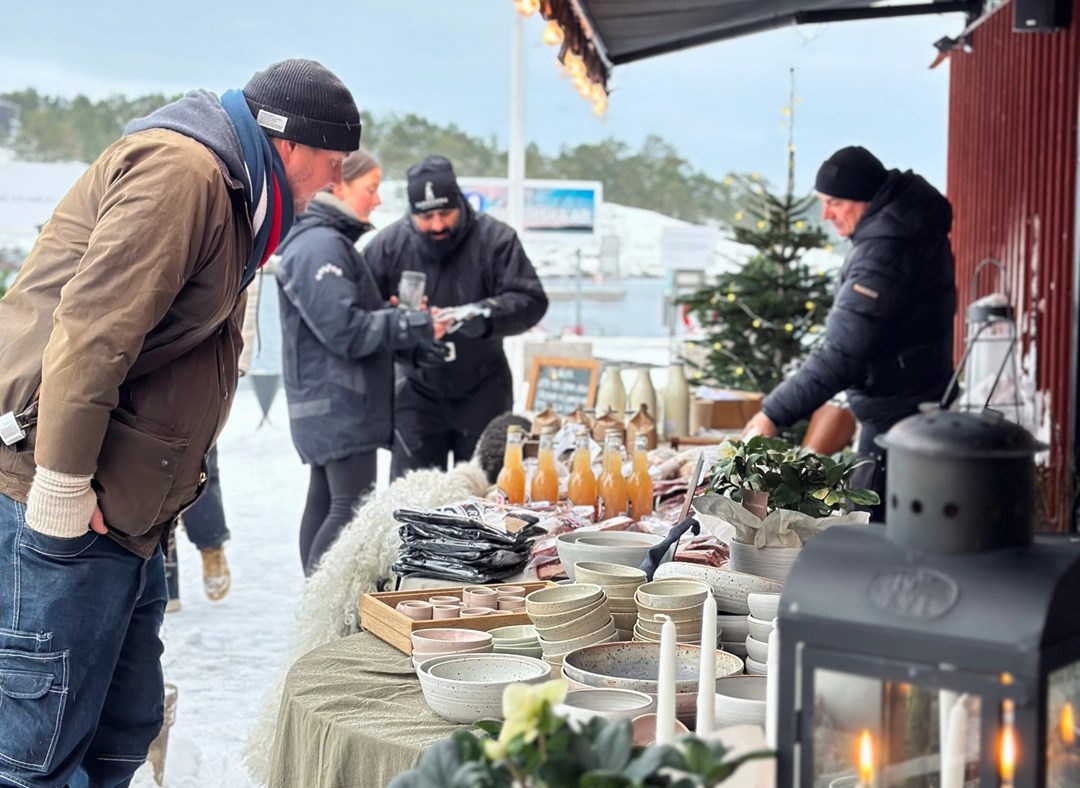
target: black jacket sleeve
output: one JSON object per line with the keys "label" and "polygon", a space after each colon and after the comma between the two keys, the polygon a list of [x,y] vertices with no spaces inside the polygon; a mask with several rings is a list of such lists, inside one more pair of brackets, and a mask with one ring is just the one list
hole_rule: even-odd
{"label": "black jacket sleeve", "polygon": [[283,258],[277,275],[283,293],[296,308],[305,324],[329,352],[346,359],[359,359],[377,352],[413,347],[422,339],[432,337],[431,317],[425,313],[407,312],[394,308],[366,310],[357,302],[360,284],[355,280],[353,252],[345,240],[336,234],[311,231],[304,244],[295,244]]}
{"label": "black jacket sleeve", "polygon": [[772,391],[763,402],[763,411],[774,423],[784,426],[808,417],[819,407],[838,393],[862,382],[881,342],[907,301],[911,289],[906,266],[899,265],[903,251],[896,243],[872,242],[854,251],[845,268],[835,302],[827,320],[823,345],[812,353],[796,374]]}
{"label": "black jacket sleeve", "polygon": [[540,281],[516,234],[507,228],[493,248],[491,264],[495,275],[494,295],[484,301],[492,307],[492,326],[489,336],[496,339],[522,333],[533,327],[542,319],[548,308],[548,300]]}

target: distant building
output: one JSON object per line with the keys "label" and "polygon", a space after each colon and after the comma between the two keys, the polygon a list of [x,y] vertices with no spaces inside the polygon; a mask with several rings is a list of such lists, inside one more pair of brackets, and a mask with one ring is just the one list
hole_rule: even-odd
{"label": "distant building", "polygon": [[12,141],[18,132],[20,117],[20,107],[16,104],[6,100],[0,99],[0,145]]}

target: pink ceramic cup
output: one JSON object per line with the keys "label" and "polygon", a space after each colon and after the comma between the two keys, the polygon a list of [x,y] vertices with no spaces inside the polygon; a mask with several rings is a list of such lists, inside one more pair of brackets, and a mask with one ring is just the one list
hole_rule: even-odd
{"label": "pink ceramic cup", "polygon": [[461,606],[463,601],[459,598],[454,596],[446,596],[441,595],[437,596],[432,596],[427,599],[433,605],[448,605]]}
{"label": "pink ceramic cup", "polygon": [[458,618],[461,608],[456,605],[435,605],[432,607],[433,619],[438,620]]}
{"label": "pink ceramic cup", "polygon": [[460,617],[462,618],[477,617],[489,615],[495,612],[492,608],[486,607],[468,607],[460,610]]}
{"label": "pink ceramic cup", "polygon": [[492,588],[464,591],[464,600],[467,607],[486,607],[494,609],[497,605],[498,595],[496,591]]}
{"label": "pink ceramic cup", "polygon": [[500,599],[507,596],[514,597],[524,597],[527,591],[525,587],[510,585],[496,587],[495,590]]}
{"label": "pink ceramic cup", "polygon": [[498,601],[498,610],[513,611],[524,610],[526,605],[524,597],[512,596],[501,596]]}
{"label": "pink ceramic cup", "polygon": [[397,605],[397,610],[403,613],[410,618],[418,621],[431,620],[433,616],[433,607],[429,602],[421,600],[409,600],[401,602]]}

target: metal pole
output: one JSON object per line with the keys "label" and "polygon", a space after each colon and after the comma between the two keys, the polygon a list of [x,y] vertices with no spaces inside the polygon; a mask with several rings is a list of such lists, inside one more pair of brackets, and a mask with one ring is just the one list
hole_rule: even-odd
{"label": "metal pole", "polygon": [[512,39],[512,49],[509,138],[508,143],[508,223],[520,235],[523,229],[524,207],[525,151],[524,132],[524,104],[525,98],[524,45],[523,40],[524,18],[515,11]]}
{"label": "metal pole", "polygon": [[581,256],[581,250],[579,246],[576,250],[575,261],[575,333],[579,335],[583,334],[582,316],[581,312],[582,308],[582,279]]}

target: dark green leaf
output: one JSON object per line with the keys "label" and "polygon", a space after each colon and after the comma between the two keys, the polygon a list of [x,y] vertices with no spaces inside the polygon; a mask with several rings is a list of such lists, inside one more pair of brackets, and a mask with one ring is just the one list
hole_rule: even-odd
{"label": "dark green leaf", "polygon": [[846,496],[853,504],[861,506],[874,506],[880,504],[880,496],[872,490],[859,488],[861,489],[851,489],[846,492]]}
{"label": "dark green leaf", "polygon": [[630,758],[633,742],[632,724],[628,719],[608,723],[595,740],[599,768],[607,771],[620,772],[625,768]]}
{"label": "dark green leaf", "polygon": [[478,728],[486,734],[493,738],[497,738],[503,726],[503,722],[498,720],[481,720],[474,723],[474,727]]}
{"label": "dark green leaf", "polygon": [[[580,788],[631,788],[634,784],[632,780],[623,775],[618,773],[599,771],[592,771],[582,776],[576,785]],[[573,784],[554,783],[551,785],[569,786]]]}

